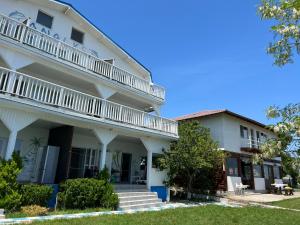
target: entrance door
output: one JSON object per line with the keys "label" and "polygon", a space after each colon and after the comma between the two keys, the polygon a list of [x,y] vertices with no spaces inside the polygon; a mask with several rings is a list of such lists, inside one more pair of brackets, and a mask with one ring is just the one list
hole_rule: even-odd
{"label": "entrance door", "polygon": [[131,154],[126,153],[122,153],[122,163],[121,178],[121,182],[124,183],[130,183],[130,179],[131,165],[131,158],[132,158]]}
{"label": "entrance door", "polygon": [[264,173],[265,181],[266,189],[269,189],[267,190],[271,189],[271,185],[274,181],[273,171],[273,167],[270,165],[264,165]]}
{"label": "entrance door", "polygon": [[241,180],[242,178],[242,183],[245,185],[249,185],[250,189],[253,189],[254,187],[253,171],[252,164],[250,160],[251,159],[245,158],[241,158],[241,171],[242,175]]}

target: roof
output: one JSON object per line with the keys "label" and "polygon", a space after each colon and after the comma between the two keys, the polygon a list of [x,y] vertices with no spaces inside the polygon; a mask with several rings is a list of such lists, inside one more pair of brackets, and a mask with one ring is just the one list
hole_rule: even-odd
{"label": "roof", "polygon": [[109,41],[114,45],[117,47],[126,55],[138,64],[146,71],[150,74],[151,80],[152,78],[152,74],[150,70],[135,58],[123,48],[113,40],[112,39],[111,37],[104,32],[94,24],[86,17],[71,4],[61,0],[50,0],[48,1],[64,5],[67,7],[69,7],[75,11],[80,17],[87,22],[98,31],[102,35]]}
{"label": "roof", "polygon": [[219,110],[207,110],[194,113],[182,116],[175,118],[176,121],[181,121],[193,119],[215,115],[221,114],[223,113],[240,119],[264,128],[268,127],[264,124],[252,119],[241,115],[233,112],[226,109],[221,109]]}

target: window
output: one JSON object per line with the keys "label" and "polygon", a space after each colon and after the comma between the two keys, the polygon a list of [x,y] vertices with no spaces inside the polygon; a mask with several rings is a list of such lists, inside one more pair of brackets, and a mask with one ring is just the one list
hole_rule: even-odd
{"label": "window", "polygon": [[273,167],[274,175],[274,179],[280,179],[281,178],[280,175],[280,167],[279,166],[275,166]]}
{"label": "window", "polygon": [[45,13],[39,10],[38,13],[36,22],[50,29],[52,28],[53,18],[52,16],[48,15]]}
{"label": "window", "polygon": [[226,161],[226,170],[227,176],[237,176],[235,177],[239,176],[238,169],[238,162],[236,158],[227,158]]}
{"label": "window", "polygon": [[83,43],[84,33],[74,28],[72,28],[71,39],[77,42],[82,44]]}
{"label": "window", "polygon": [[241,138],[247,138],[247,140],[249,136],[248,132],[248,128],[241,125],[240,128],[240,132]]}
{"label": "window", "polygon": [[262,166],[260,165],[253,165],[253,171],[254,177],[258,178],[262,178],[263,177],[262,170]]}

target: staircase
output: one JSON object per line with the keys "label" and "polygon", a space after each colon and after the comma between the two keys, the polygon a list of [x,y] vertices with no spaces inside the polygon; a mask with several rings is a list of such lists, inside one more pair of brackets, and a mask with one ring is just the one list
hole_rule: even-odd
{"label": "staircase", "polygon": [[163,205],[164,203],[158,197],[156,192],[152,192],[148,191],[145,185],[117,185],[116,187],[115,185],[115,190],[118,195],[119,199],[119,210],[132,210],[148,208],[155,207],[159,207]]}

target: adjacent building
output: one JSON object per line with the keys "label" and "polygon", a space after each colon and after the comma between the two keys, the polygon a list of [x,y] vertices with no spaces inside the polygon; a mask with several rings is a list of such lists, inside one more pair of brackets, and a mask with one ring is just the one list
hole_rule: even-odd
{"label": "adjacent building", "polygon": [[245,185],[249,185],[249,189],[261,192],[263,192],[270,188],[272,183],[281,181],[281,159],[277,158],[272,160],[265,160],[262,165],[254,165],[252,162],[252,157],[254,153],[259,153],[261,144],[269,138],[276,138],[276,135],[266,127],[266,125],[228,110],[208,110],[179,117],[175,120],[180,121],[185,121],[196,120],[200,122],[202,126],[209,128],[213,139],[219,143],[219,147],[228,153],[228,156],[225,161],[222,173],[218,176],[219,182],[219,188],[230,192],[235,191],[236,185],[241,183]]}
{"label": "adjacent building", "polygon": [[69,178],[90,177],[105,167],[109,169],[114,183],[124,184],[145,183],[148,189],[154,186],[163,186],[165,173],[152,168],[152,158],[166,149],[171,141],[177,139],[177,122],[160,116],[160,109],[165,101],[165,89],[153,83],[151,72],[94,25],[71,5],[60,1],[48,0],[43,1],[37,0],[0,0],[0,156],[9,160],[14,152],[19,152],[23,158],[24,168],[19,178],[19,182],[58,183]]}

